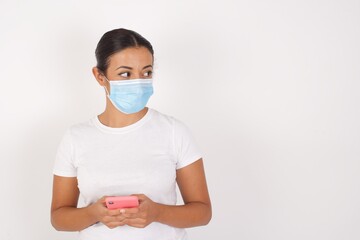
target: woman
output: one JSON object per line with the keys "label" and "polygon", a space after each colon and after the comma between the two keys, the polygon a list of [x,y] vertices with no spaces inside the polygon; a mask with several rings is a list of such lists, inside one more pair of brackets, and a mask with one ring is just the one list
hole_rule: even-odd
{"label": "woman", "polygon": [[[188,239],[184,228],[205,225],[211,220],[211,205],[207,188],[202,158],[186,126],[176,119],[145,106],[153,92],[152,83],[152,72],[154,59],[152,46],[148,41],[136,32],[125,29],[115,29],[104,34],[96,48],[97,66],[93,68],[93,74],[100,85],[104,87],[106,94],[106,107],[104,112],[88,121],[74,125],[67,130],[59,146],[54,167],[53,194],[51,210],[51,222],[55,229],[62,231],[80,231],[80,240],[142,239],[146,240],[177,239]],[[138,196],[139,207],[110,210],[105,206],[105,196],[126,196],[129,195]],[[176,184],[177,182],[185,205],[176,205]],[[85,207],[78,207],[79,193],[84,198]]]}

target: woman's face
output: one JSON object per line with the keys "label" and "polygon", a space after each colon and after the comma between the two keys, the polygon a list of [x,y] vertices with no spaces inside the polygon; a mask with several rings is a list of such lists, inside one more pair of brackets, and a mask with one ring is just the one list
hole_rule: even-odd
{"label": "woman's face", "polygon": [[147,48],[143,47],[136,48],[132,47],[133,48],[128,48],[112,55],[109,60],[109,64],[105,74],[106,74],[107,79],[112,80],[120,80],[139,79],[152,78],[153,62],[153,57]]}

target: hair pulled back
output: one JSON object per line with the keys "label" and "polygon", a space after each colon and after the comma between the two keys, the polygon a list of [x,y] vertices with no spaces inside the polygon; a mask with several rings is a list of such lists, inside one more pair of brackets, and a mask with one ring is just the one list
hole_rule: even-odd
{"label": "hair pulled back", "polygon": [[105,74],[109,64],[109,60],[110,56],[120,51],[133,47],[146,47],[153,56],[154,52],[151,43],[135,31],[130,30],[122,28],[118,28],[120,29],[115,29],[107,32],[103,35],[97,45],[95,52],[97,62],[97,66],[96,66],[99,70]]}

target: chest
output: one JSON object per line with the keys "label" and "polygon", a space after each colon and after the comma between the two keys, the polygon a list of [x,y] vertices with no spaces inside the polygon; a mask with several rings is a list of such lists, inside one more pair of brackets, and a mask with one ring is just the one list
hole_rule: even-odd
{"label": "chest", "polygon": [[129,195],[136,193],[143,193],[154,199],[165,195],[174,190],[176,177],[176,165],[173,153],[172,143],[171,139],[163,136],[150,135],[142,134],[141,136],[137,135],[128,135],[125,137],[114,136],[107,138],[100,138],[96,140],[84,141],[76,152],[77,160],[78,186],[83,197],[90,201],[94,201],[103,196]]}

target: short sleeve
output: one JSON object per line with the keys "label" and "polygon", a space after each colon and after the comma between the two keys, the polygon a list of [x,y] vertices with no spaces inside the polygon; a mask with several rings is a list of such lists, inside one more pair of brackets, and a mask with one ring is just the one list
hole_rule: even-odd
{"label": "short sleeve", "polygon": [[174,120],[174,148],[176,160],[176,169],[179,169],[184,167],[198,160],[202,157],[201,153],[189,129],[186,125],[181,122],[177,120]]}
{"label": "short sleeve", "polygon": [[65,133],[58,147],[56,155],[55,160],[53,171],[54,176],[55,175],[67,177],[76,177],[77,175],[77,170],[75,166],[74,165],[74,154],[71,135],[70,129],[68,129]]}

